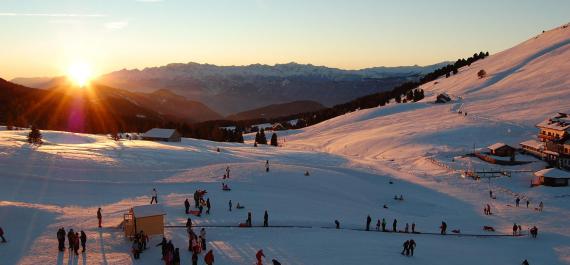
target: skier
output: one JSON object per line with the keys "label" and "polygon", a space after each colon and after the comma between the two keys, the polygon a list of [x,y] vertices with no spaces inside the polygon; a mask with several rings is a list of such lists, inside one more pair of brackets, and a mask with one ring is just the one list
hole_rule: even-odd
{"label": "skier", "polygon": [[517,207],[519,207],[520,199],[518,196],[515,201],[516,208]]}
{"label": "skier", "polygon": [[401,253],[402,255],[406,255],[404,254],[409,252],[409,240],[406,240],[403,244],[403,249]]}
{"label": "skier", "polygon": [[515,224],[517,223],[513,224],[513,229],[512,227],[513,231],[513,236],[516,236],[518,228],[517,224]]}
{"label": "skier", "polygon": [[447,226],[446,222],[442,221],[440,228],[442,230],[440,231],[441,235],[445,235],[446,233]]}
{"label": "skier", "polygon": [[189,214],[190,204],[187,198],[186,198],[184,202],[185,209],[185,213],[188,214]]}
{"label": "skier", "polygon": [[265,257],[265,256],[262,249],[261,249],[256,253],[256,257],[257,261],[256,265],[263,265],[262,258]]}
{"label": "skier", "polygon": [[269,162],[267,159],[265,164],[266,172],[269,172]]}
{"label": "skier", "polygon": [[229,210],[231,213],[232,209],[232,202],[230,199],[229,204]]}
{"label": "skier", "polygon": [[366,231],[369,231],[371,220],[370,214],[369,216],[368,214],[366,221]]}
{"label": "skier", "polygon": [[268,213],[266,209],[264,215],[264,220],[263,225],[264,227],[268,227]]}
{"label": "skier", "polygon": [[393,224],[393,232],[397,232],[397,219],[394,219]]}
{"label": "skier", "polygon": [[59,229],[57,233],[58,244],[58,248],[60,252],[65,250],[65,236],[66,234],[64,229],[63,227]]}
{"label": "skier", "polygon": [[252,226],[252,216],[251,212],[248,212],[248,215],[246,221],[247,226],[250,227]]}
{"label": "skier", "polygon": [[4,237],[4,232],[2,228],[0,226],[0,237],[2,241],[0,242],[5,243],[7,242],[5,238]]}
{"label": "skier", "polygon": [[209,198],[207,198],[206,205],[207,211],[206,209],[206,214],[210,215],[208,214],[210,214],[210,210],[211,206]]}
{"label": "skier", "polygon": [[340,229],[340,222],[337,220],[333,221],[335,222],[336,229]]}
{"label": "skier", "polygon": [[82,229],[81,231],[80,238],[82,250],[82,254],[83,253],[85,252],[87,237],[84,231]]}
{"label": "skier", "polygon": [[205,255],[204,260],[207,265],[212,265],[214,262],[214,256],[212,250],[211,250]]}
{"label": "skier", "polygon": [[415,233],[415,223],[412,223],[411,230],[412,228],[412,233]]}
{"label": "skier", "polygon": [[156,203],[158,203],[157,194],[157,192],[155,188],[153,188],[152,192],[152,196],[150,204],[153,204],[153,202]]}
{"label": "skier", "polygon": [[414,250],[416,246],[416,244],[414,240],[412,238],[409,242],[409,248],[411,256],[415,255],[414,254]]}
{"label": "skier", "polygon": [[98,208],[97,215],[98,223],[98,227],[101,228],[102,226],[102,217],[101,208]]}
{"label": "skier", "polygon": [[205,251],[206,249],[206,233],[205,228],[202,228],[200,232],[200,236],[202,244],[202,250]]}
{"label": "skier", "polygon": [[382,219],[382,231],[385,232],[386,232],[386,221],[383,217]]}

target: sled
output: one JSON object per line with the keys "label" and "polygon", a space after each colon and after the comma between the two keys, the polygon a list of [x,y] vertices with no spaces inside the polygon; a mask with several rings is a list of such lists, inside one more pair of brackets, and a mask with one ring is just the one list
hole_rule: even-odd
{"label": "sled", "polygon": [[189,214],[197,216],[200,216],[200,211],[198,210],[191,210],[190,209]]}
{"label": "sled", "polygon": [[460,230],[459,229],[455,229],[451,231],[453,232],[451,233],[460,234]]}
{"label": "sled", "polygon": [[495,229],[491,226],[485,226],[484,225],[483,230],[493,232],[495,232]]}
{"label": "sled", "polygon": [[228,188],[226,187],[221,190],[225,191],[231,191],[231,188]]}
{"label": "sled", "polygon": [[241,223],[240,222],[239,227],[251,227],[246,223]]}

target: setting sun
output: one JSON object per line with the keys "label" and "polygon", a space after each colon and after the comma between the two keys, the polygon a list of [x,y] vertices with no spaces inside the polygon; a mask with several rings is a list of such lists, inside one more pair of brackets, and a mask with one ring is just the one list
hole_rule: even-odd
{"label": "setting sun", "polygon": [[87,85],[92,77],[92,73],[90,65],[86,63],[76,63],[69,66],[67,75],[73,82],[75,84],[80,87],[83,87]]}

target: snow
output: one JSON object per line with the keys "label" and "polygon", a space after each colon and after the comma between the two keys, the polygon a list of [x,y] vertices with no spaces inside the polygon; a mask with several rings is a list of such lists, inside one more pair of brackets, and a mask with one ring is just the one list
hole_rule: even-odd
{"label": "snow", "polygon": [[543,150],[544,148],[544,143],[538,141],[533,139],[532,139],[520,143],[521,146],[527,146],[533,148],[537,150]]}
{"label": "snow", "polygon": [[563,113],[559,113],[559,114],[551,118],[547,119],[543,121],[537,125],[539,127],[562,131],[568,131],[570,128],[570,117],[568,117],[568,114]]}
{"label": "snow", "polygon": [[490,150],[495,150],[505,146],[508,146],[504,143],[496,143],[487,147]]}
{"label": "snow", "polygon": [[[167,226],[183,226],[188,216],[184,214],[183,201],[197,189],[206,189],[212,204],[211,214],[192,218],[195,225],[236,225],[244,221],[249,211],[253,213],[253,225],[261,225],[264,210],[269,211],[269,225],[288,225],[301,227],[263,228],[207,227],[208,248],[213,249],[217,264],[253,264],[258,249],[263,249],[269,262],[274,257],[284,264],[373,264],[381,261],[387,264],[520,264],[525,258],[532,264],[570,264],[569,187],[530,187],[533,173],[546,167],[544,162],[525,155],[516,156],[529,164],[514,166],[491,165],[465,154],[497,142],[518,143],[533,138],[539,130],[534,125],[555,113],[570,109],[570,62],[570,29],[557,28],[512,48],[460,69],[459,74],[422,86],[427,94],[436,95],[442,90],[459,99],[447,105],[432,104],[429,100],[356,111],[304,129],[279,132],[280,139],[288,138],[284,147],[253,146],[251,134],[246,135],[246,144],[222,143],[190,139],[175,144],[133,140],[113,141],[106,136],[42,131],[48,143],[39,147],[30,147],[26,142],[27,131],[0,131],[0,223],[9,242],[0,246],[0,264],[160,264],[159,237],[152,237],[149,249],[136,261],[131,258],[130,245],[119,226],[125,214],[134,206],[149,204],[152,188],[158,189],[158,200],[166,213],[165,222]],[[79,257],[57,252],[55,233],[59,227],[85,231],[88,237],[87,252]],[[535,224],[539,229],[539,238],[519,237],[437,236],[440,221],[446,221],[450,229],[461,229],[461,233],[485,235],[511,234],[513,223],[521,224],[525,233]],[[367,215],[371,215],[373,228],[377,219],[385,218],[389,225],[395,217],[401,230],[406,223],[415,223],[419,231],[436,234],[361,232]],[[479,181],[461,177],[460,171],[469,168],[480,170],[511,170],[513,176]],[[165,236],[181,249],[182,264],[188,264],[191,256],[186,250],[188,239],[184,228],[168,228]],[[414,258],[400,255],[402,243],[412,237],[418,244]],[[231,167],[230,192],[221,191],[222,176],[227,166]],[[516,197],[530,200],[530,208],[512,206]],[[103,211],[103,229],[97,229],[96,211],[100,206]],[[228,200],[246,206],[243,210],[227,211]],[[490,76],[480,80],[475,74],[484,68]],[[482,207],[491,204],[493,215],[483,215]],[[482,232],[483,225],[493,226],[497,232]],[[344,229],[331,229],[336,218]],[[544,212],[533,210],[540,202],[544,203]],[[394,201],[393,196],[403,194],[404,201]],[[265,160],[270,160],[270,172],[265,172]],[[458,109],[468,112],[467,116],[457,114]],[[489,187],[497,199],[489,198]]]}
{"label": "snow", "polygon": [[143,134],[143,137],[156,138],[169,138],[174,134],[176,130],[174,129],[166,129],[158,128],[154,128],[150,130]]}
{"label": "snow", "polygon": [[163,208],[160,204],[153,204],[149,205],[141,205],[132,207],[134,216],[138,218],[154,216],[163,215],[167,214],[166,213]]}
{"label": "snow", "polygon": [[544,177],[553,178],[566,178],[570,179],[570,173],[554,168],[550,168],[548,169],[544,169],[537,172],[535,172],[535,175],[539,177],[544,176]]}

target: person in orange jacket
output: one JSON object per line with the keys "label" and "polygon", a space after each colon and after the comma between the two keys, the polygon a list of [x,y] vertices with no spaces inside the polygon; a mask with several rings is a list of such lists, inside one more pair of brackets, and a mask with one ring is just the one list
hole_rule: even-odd
{"label": "person in orange jacket", "polygon": [[213,251],[211,250],[205,255],[204,260],[207,265],[212,265],[214,262],[214,258]]}
{"label": "person in orange jacket", "polygon": [[263,264],[262,262],[262,258],[265,257],[265,256],[262,249],[261,249],[256,253],[257,265],[261,265]]}

